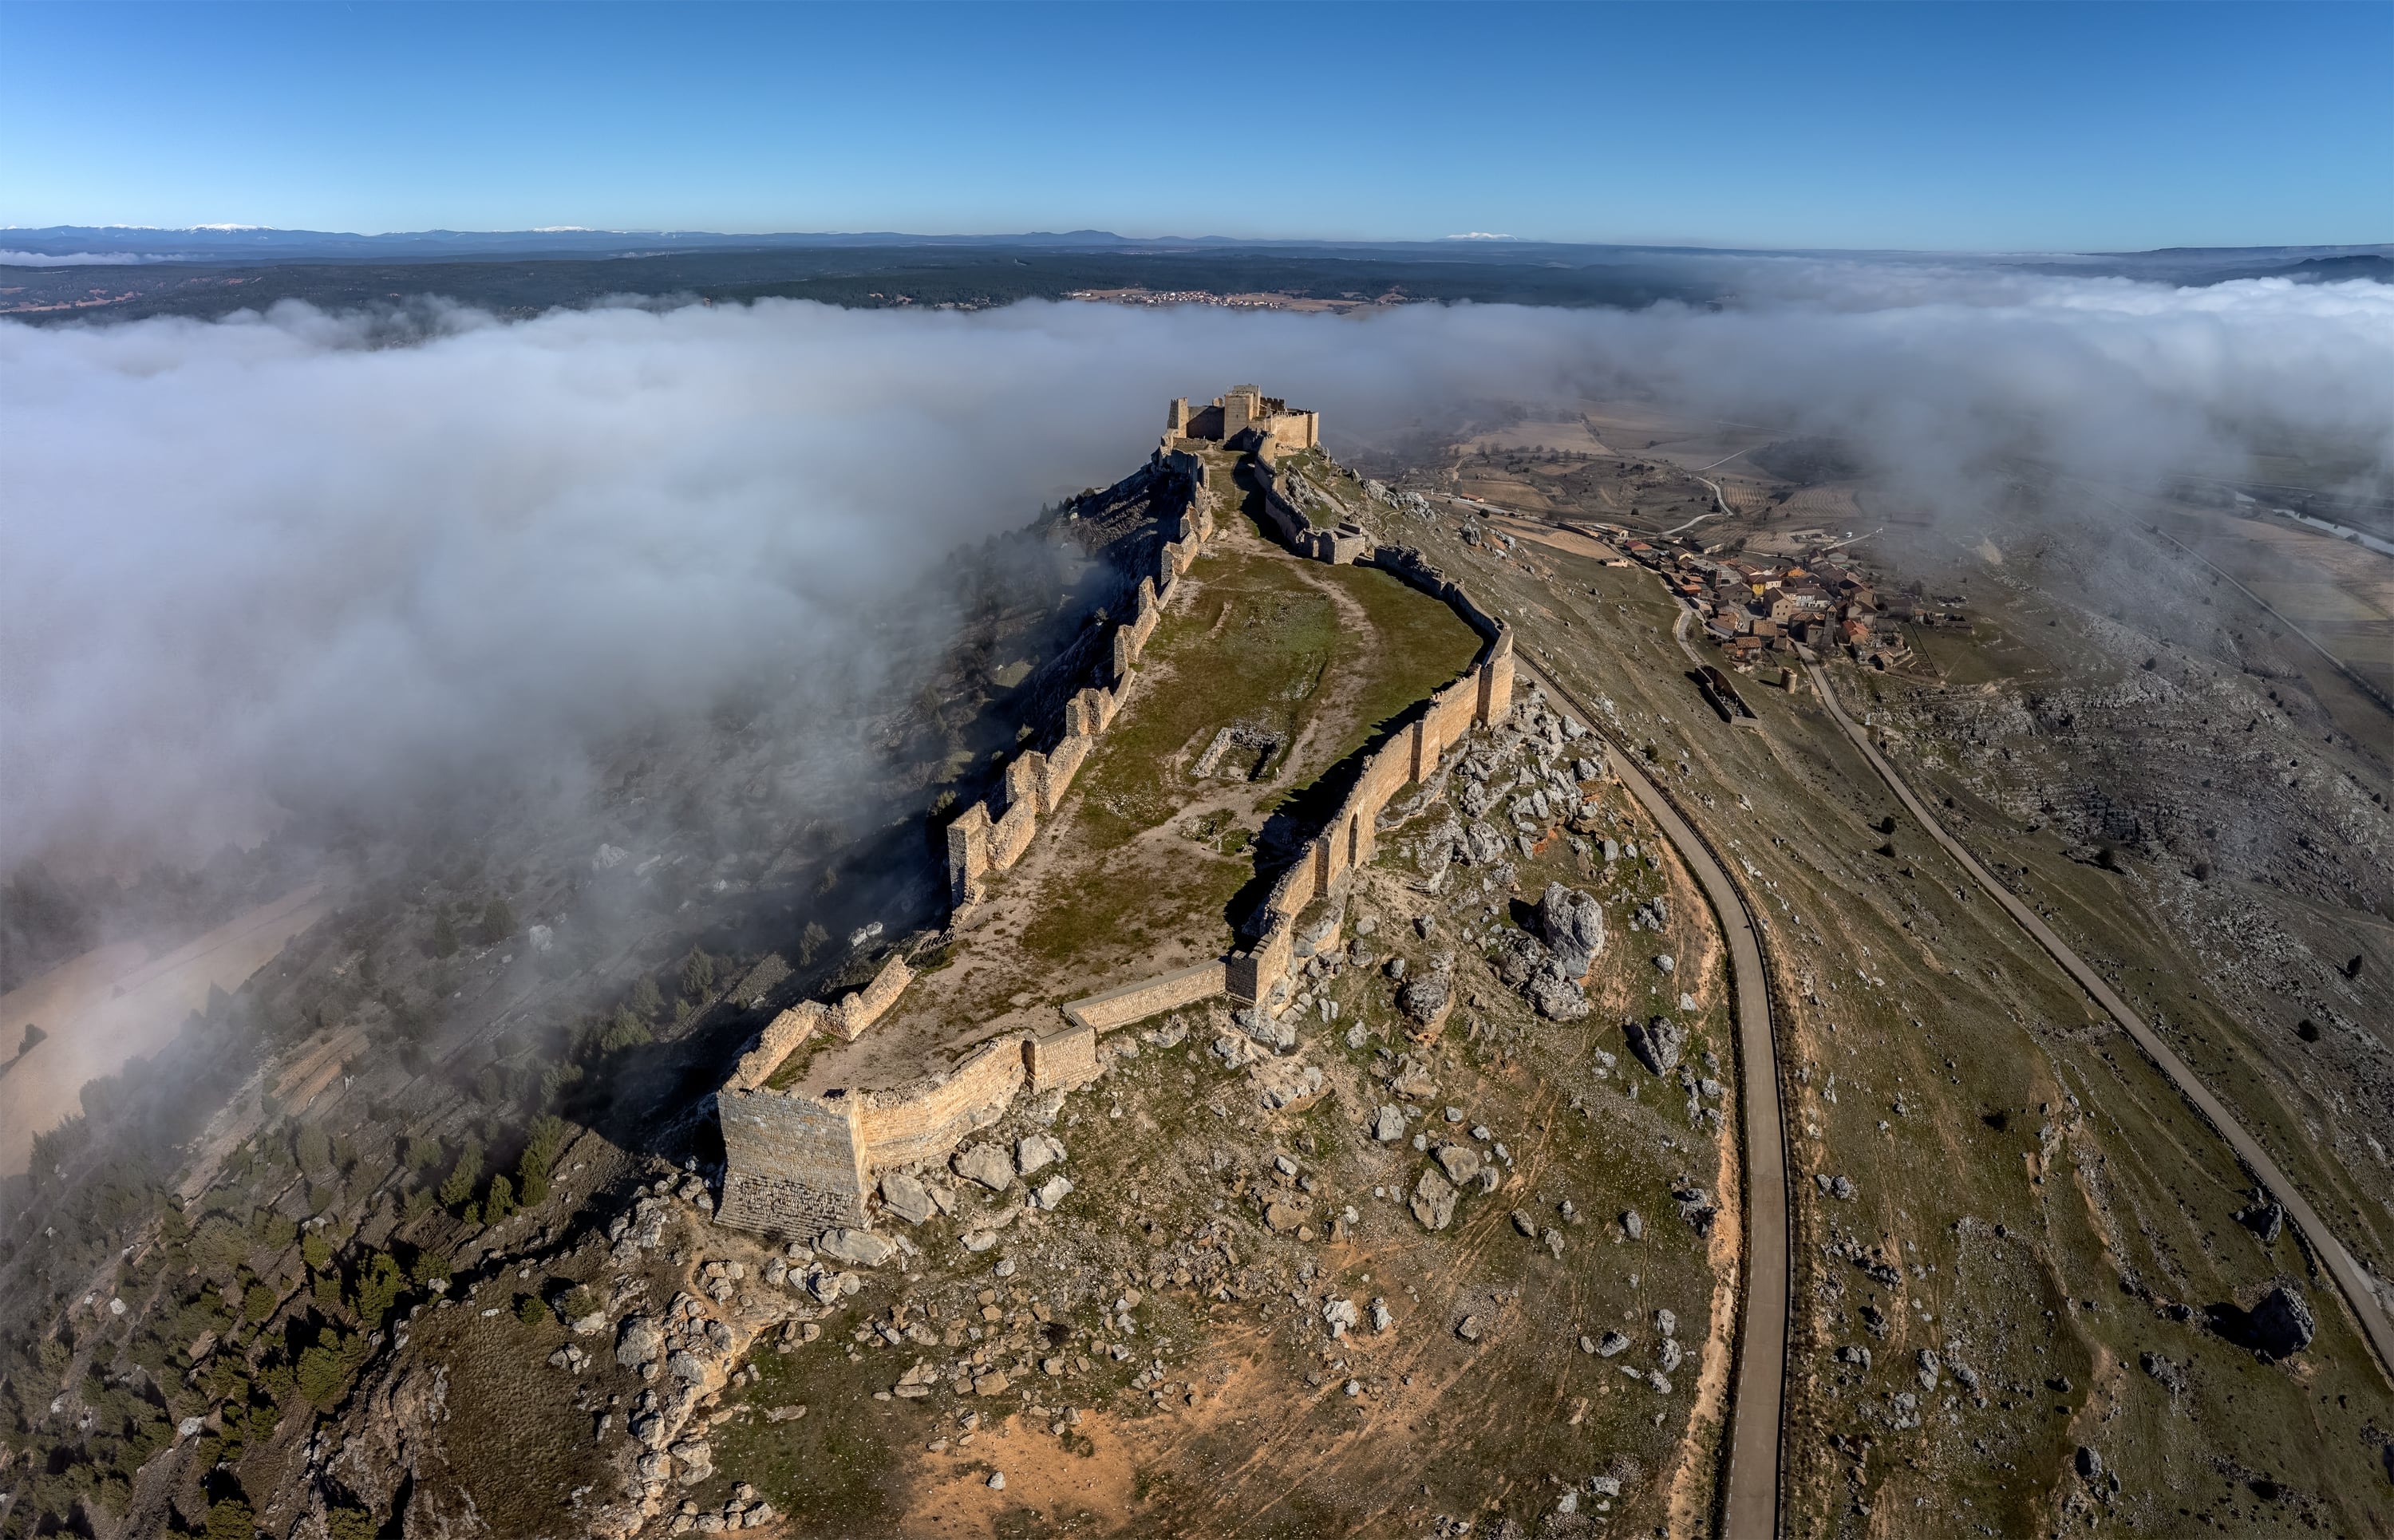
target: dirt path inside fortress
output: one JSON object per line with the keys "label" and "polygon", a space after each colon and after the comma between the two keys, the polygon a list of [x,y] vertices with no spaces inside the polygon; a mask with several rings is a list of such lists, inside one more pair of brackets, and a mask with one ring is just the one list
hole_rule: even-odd
{"label": "dirt path inside fortress", "polygon": [[[1073,998],[1218,956],[1234,945],[1229,905],[1256,875],[1254,840],[1273,810],[1368,742],[1382,721],[1467,669],[1481,641],[1448,607],[1376,571],[1301,560],[1264,539],[1247,517],[1230,515],[1174,590],[1120,712],[1059,808],[1015,866],[1001,877],[947,967],[919,978],[885,1020],[854,1044],[826,1046],[807,1061],[797,1087],[810,1095],[834,1086],[891,1086],[946,1065],[977,1042],[1027,1026],[1052,1027],[1056,1007]],[[1192,769],[1223,729],[1241,729],[1273,741],[1258,763],[1252,751],[1228,772],[1197,779]]]}

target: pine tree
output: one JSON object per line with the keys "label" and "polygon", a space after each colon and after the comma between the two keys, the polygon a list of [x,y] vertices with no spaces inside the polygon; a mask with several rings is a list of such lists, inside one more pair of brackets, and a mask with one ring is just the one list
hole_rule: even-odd
{"label": "pine tree", "polygon": [[480,1139],[469,1136],[454,1167],[438,1191],[439,1201],[445,1206],[454,1208],[469,1199],[481,1177],[483,1152]]}

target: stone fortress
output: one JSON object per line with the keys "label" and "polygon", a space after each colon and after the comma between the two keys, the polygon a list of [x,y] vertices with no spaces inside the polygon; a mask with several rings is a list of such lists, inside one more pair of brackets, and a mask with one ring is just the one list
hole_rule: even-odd
{"label": "stone fortress", "polygon": [[1282,399],[1264,397],[1254,385],[1240,385],[1192,414],[1186,398],[1174,399],[1168,410],[1164,449],[1168,453],[1185,440],[1218,443],[1232,449],[1255,449],[1268,444],[1277,450],[1306,450],[1319,447],[1319,413],[1307,410],[1291,410]]}
{"label": "stone fortress", "polygon": [[1039,1025],[987,1039],[945,1071],[891,1088],[836,1087],[808,1095],[768,1085],[789,1056],[820,1033],[852,1043],[890,1009],[914,976],[904,957],[892,954],[867,986],[834,1003],[809,1001],[778,1013],[717,1095],[727,1159],[718,1218],[730,1226],[812,1242],[832,1229],[867,1227],[870,1203],[883,1174],[943,1160],[974,1133],[996,1122],[1019,1094],[1071,1091],[1098,1076],[1100,1033],[1223,994],[1241,1008],[1277,1018],[1292,998],[1292,971],[1335,934],[1334,902],[1377,849],[1377,817],[1401,789],[1432,775],[1443,755],[1477,725],[1497,721],[1512,709],[1513,631],[1405,546],[1382,546],[1337,503],[1285,462],[1319,447],[1319,416],[1241,385],[1192,415],[1185,399],[1172,401],[1163,440],[1139,476],[1180,511],[1137,590],[1133,614],[1116,626],[1097,678],[1068,699],[1051,748],[1027,750],[1005,766],[999,794],[963,810],[946,829],[951,917],[946,944],[958,945],[994,884],[1028,850],[1138,681],[1140,655],[1190,566],[1216,535],[1216,494],[1207,486],[1208,456],[1234,455],[1254,476],[1268,533],[1298,558],[1376,566],[1448,605],[1484,639],[1464,676],[1409,707],[1363,760],[1348,794],[1274,883],[1244,930],[1248,942],[1214,960],[1073,1000]]}

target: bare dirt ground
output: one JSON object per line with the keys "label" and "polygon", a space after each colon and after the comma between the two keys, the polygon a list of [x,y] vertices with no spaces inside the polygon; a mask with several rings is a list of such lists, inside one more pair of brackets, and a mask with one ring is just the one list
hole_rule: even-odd
{"label": "bare dirt ground", "polygon": [[78,957],[0,998],[0,1028],[12,1050],[29,1021],[42,1026],[49,1038],[0,1073],[0,1177],[25,1170],[33,1137],[77,1109],[76,1092],[87,1080],[113,1073],[129,1059],[154,1051],[173,1038],[191,1011],[206,1007],[212,989],[230,993],[333,906],[321,885],[310,883],[153,959],[139,943],[118,943]]}

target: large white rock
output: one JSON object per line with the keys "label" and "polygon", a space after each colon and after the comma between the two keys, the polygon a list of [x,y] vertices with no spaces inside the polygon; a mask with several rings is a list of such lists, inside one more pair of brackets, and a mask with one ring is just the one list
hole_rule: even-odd
{"label": "large white rock", "polygon": [[820,1254],[854,1266],[877,1267],[888,1261],[898,1251],[897,1244],[888,1237],[866,1231],[843,1228],[830,1231],[816,1244],[815,1250]]}
{"label": "large white rock", "polygon": [[993,1191],[1002,1191],[1011,1185],[1015,1177],[1013,1160],[1002,1146],[986,1143],[975,1143],[957,1152],[951,1162],[952,1167],[959,1177],[976,1182]]}
{"label": "large white rock", "polygon": [[1046,1133],[1032,1133],[1018,1140],[1015,1157],[1017,1171],[1026,1178],[1049,1165],[1061,1162],[1066,1158],[1066,1149],[1060,1140]]}

